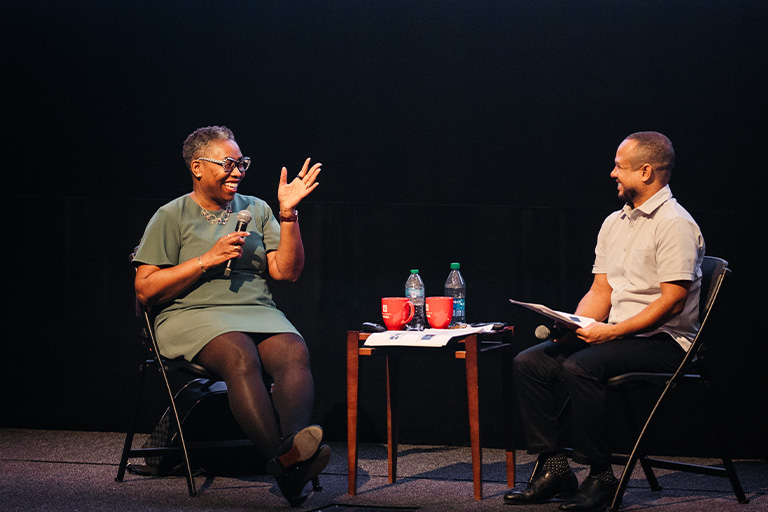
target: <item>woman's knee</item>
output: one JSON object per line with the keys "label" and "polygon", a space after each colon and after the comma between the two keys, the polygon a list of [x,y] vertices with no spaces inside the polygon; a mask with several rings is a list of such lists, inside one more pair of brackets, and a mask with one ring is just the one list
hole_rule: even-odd
{"label": "woman's knee", "polygon": [[226,333],[215,338],[204,347],[197,358],[202,365],[208,367],[225,378],[232,376],[252,374],[259,374],[263,368],[254,340],[244,333],[232,333]]}
{"label": "woman's knee", "polygon": [[298,369],[300,368],[309,369],[310,365],[310,357],[309,352],[303,338],[295,334],[289,333],[284,333],[270,337],[263,341],[258,345],[258,349],[265,366],[268,371],[282,369]]}

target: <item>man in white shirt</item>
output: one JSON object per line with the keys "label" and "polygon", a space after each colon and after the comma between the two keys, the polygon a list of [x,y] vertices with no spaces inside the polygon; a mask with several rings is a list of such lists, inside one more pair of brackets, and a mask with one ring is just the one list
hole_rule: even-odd
{"label": "man in white shirt", "polygon": [[[575,314],[596,319],[597,323],[573,331],[557,340],[543,342],[520,353],[514,360],[513,370],[529,452],[539,455],[538,471],[523,491],[508,491],[504,498],[505,503],[513,505],[545,502],[555,498],[570,498],[559,506],[561,510],[583,511],[599,509],[610,502],[618,484],[610,463],[609,422],[605,384],[612,376],[633,371],[672,371],[677,368],[699,327],[698,309],[704,241],[698,226],[690,215],[673,197],[668,184],[674,163],[674,150],[668,138],[657,132],[638,132],[627,137],[618,147],[611,177],[617,181],[618,197],[626,203],[623,209],[613,213],[604,222],[597,239],[593,284],[576,309]],[[590,473],[580,487],[563,453],[555,386],[563,382],[571,400],[573,460],[590,466]]]}

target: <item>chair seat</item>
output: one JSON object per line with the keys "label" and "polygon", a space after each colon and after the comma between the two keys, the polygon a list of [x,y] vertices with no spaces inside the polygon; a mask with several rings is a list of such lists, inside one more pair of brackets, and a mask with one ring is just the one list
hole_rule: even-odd
{"label": "chair seat", "polygon": [[[173,359],[166,358],[161,356],[161,360],[165,367],[166,371],[179,371],[198,377],[214,380],[220,380],[219,377],[204,367],[196,363],[188,361],[181,356],[177,358]],[[147,360],[148,363],[156,363],[156,360]]]}
{"label": "chair seat", "polygon": [[[606,387],[620,391],[650,387],[663,386],[672,379],[675,374],[671,373],[635,372],[630,372],[609,379]],[[677,376],[678,381],[682,380],[689,381],[701,381],[701,375],[697,374],[684,374]]]}

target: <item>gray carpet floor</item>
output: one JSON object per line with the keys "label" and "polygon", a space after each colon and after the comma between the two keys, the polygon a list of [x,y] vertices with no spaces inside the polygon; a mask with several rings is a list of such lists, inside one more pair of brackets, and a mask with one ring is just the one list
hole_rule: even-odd
{"label": "gray carpet floor", "polygon": [[[181,477],[152,478],[128,474],[122,484],[114,481],[125,434],[114,433],[11,429],[0,429],[0,511],[114,511],[291,511],[270,476],[214,477],[198,476],[199,496],[188,497],[185,480]],[[504,452],[497,449],[484,449],[484,500],[473,500],[470,450],[466,447],[401,445],[398,458],[399,470],[397,483],[387,483],[386,445],[362,444],[358,474],[358,492],[354,497],[347,494],[346,444],[331,443],[334,455],[321,477],[322,491],[313,493],[300,509],[306,511],[361,512],[397,509],[431,512],[460,510],[475,511],[557,511],[558,503],[550,503],[526,507],[511,507],[503,504],[502,496],[506,492]],[[624,510],[672,511],[687,512],[706,510],[743,512],[768,511],[768,462],[761,460],[736,460],[736,467],[750,504],[738,504],[726,479],[659,470],[659,480],[664,490],[652,492],[639,472],[634,475],[624,499]],[[533,458],[519,450],[516,479],[517,487],[522,488],[533,468]],[[575,466],[579,480],[585,476],[585,468]],[[707,459],[694,462],[710,463]]]}

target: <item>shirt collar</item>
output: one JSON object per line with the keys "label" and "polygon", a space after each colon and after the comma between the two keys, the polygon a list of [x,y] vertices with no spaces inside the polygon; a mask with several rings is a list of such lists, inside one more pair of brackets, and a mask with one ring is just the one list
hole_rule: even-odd
{"label": "shirt collar", "polygon": [[623,210],[626,216],[632,216],[634,212],[639,212],[634,214],[637,215],[642,214],[649,216],[659,207],[664,203],[673,197],[670,187],[666,185],[640,206],[633,209],[629,204],[625,204]]}

